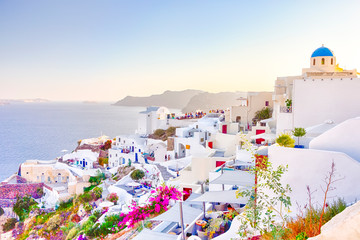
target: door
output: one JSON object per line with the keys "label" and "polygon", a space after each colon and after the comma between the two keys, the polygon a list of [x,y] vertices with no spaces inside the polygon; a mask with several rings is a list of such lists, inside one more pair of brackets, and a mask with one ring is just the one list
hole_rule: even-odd
{"label": "door", "polygon": [[219,167],[223,165],[226,161],[216,161],[216,167]]}
{"label": "door", "polygon": [[[264,131],[266,130],[256,130],[256,135],[258,135],[266,132]],[[256,139],[256,143],[259,144],[261,144],[262,140],[263,141],[265,140],[261,138],[257,138],[259,139]]]}
{"label": "door", "polygon": [[184,192],[183,199],[183,201],[187,200],[190,196],[192,192],[192,188],[183,188]]}
{"label": "door", "polygon": [[227,132],[227,125],[222,125],[222,133],[226,134]]}

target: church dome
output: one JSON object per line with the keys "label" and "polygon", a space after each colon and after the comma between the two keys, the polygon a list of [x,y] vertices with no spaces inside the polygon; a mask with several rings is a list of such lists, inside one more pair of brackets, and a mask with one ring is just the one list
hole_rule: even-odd
{"label": "church dome", "polygon": [[332,51],[328,48],[323,46],[318,48],[312,53],[311,57],[313,58],[314,57],[332,56],[334,56]]}

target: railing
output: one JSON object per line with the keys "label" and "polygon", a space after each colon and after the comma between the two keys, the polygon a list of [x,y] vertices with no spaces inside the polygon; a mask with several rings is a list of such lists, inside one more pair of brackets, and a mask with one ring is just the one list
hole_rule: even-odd
{"label": "railing", "polygon": [[292,107],[282,106],[280,108],[280,112],[283,113],[292,113]]}

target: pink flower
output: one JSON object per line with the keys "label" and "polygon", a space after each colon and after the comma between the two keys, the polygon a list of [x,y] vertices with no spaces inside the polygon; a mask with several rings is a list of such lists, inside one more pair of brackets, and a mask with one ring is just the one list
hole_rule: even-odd
{"label": "pink flower", "polygon": [[161,208],[159,204],[156,204],[155,206],[155,210],[157,213],[160,212]]}

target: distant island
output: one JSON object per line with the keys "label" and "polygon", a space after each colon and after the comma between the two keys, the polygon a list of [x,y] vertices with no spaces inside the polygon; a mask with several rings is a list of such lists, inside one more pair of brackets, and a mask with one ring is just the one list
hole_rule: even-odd
{"label": "distant island", "polygon": [[214,109],[225,109],[230,106],[234,106],[239,104],[238,98],[246,96],[246,92],[229,92],[211,93],[198,90],[192,90],[188,90],[180,91],[166,91],[161,94],[153,95],[146,97],[142,97],[128,96],[117,102],[113,105],[120,106],[141,106],[145,107],[150,106],[164,106],[168,108],[173,108],[180,109],[184,112],[191,112],[195,111],[199,109],[206,111]]}
{"label": "distant island", "polygon": [[38,98],[34,98],[36,99],[0,99],[0,105],[6,105],[12,103],[41,103],[50,102],[50,100]]}

